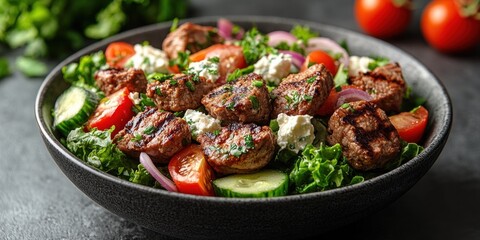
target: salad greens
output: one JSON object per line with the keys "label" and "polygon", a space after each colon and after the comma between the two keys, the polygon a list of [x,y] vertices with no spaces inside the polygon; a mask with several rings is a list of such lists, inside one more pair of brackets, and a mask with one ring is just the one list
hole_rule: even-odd
{"label": "salad greens", "polygon": [[97,86],[95,82],[94,76],[96,71],[106,67],[106,59],[104,53],[101,51],[94,53],[81,57],[78,63],[74,62],[67,65],[62,68],[62,71],[64,79],[71,84],[80,87],[99,93],[100,91]]}
{"label": "salad greens", "polygon": [[312,145],[308,145],[297,160],[289,176],[294,193],[306,193],[326,190],[354,184],[364,181],[363,176],[357,174],[348,164],[346,160],[342,155],[342,151],[340,143],[330,147],[322,144],[317,148]]}
{"label": "salad greens", "polygon": [[[33,61],[49,57],[64,58],[74,51],[79,49],[93,40],[103,39],[122,31],[149,24],[170,20],[176,18],[186,18],[188,7],[188,0],[106,0],[84,1],[54,0],[27,0],[23,1],[13,0],[0,0],[0,44],[4,44],[12,49],[24,47],[23,56],[31,58],[30,62],[43,67],[42,61]],[[31,71],[27,68],[18,68],[22,71],[28,70],[28,76],[43,76],[47,71]]]}
{"label": "salad greens", "polygon": [[245,59],[248,65],[251,65],[255,63],[263,56],[276,51],[277,50],[268,45],[268,36],[264,35],[259,32],[257,28],[253,28],[246,32],[242,40],[241,39],[240,45],[242,48]]}
{"label": "salad greens", "polygon": [[70,132],[66,139],[64,144],[73,154],[92,166],[100,170],[111,174],[130,181],[136,183],[150,186],[154,186],[154,180],[141,164],[136,165],[132,160],[128,159],[126,155],[118,149],[116,145],[112,143],[111,136],[112,128],[106,131],[101,131],[94,129],[89,132],[84,132],[81,127]]}

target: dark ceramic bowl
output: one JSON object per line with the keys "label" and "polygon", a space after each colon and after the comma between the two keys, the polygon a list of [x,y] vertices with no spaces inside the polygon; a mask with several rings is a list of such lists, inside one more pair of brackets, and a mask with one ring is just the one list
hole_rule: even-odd
{"label": "dark ceramic bowl", "polygon": [[[356,221],[365,216],[374,213],[398,198],[408,190],[428,171],[439,155],[446,142],[452,122],[452,112],[450,100],[445,89],[432,73],[413,57],[398,49],[384,42],[353,32],[336,27],[315,23],[283,18],[245,16],[228,18],[247,29],[256,26],[262,32],[281,30],[289,31],[295,24],[308,25],[311,29],[335,40],[346,40],[353,55],[374,55],[385,56],[400,63],[406,80],[416,94],[426,98],[426,107],[431,113],[424,141],[425,149],[420,155],[392,171],[362,183],[329,191],[265,199],[234,199],[215,197],[203,197],[170,192],[134,184],[97,170],[83,162],[68,151],[60,142],[57,135],[52,129],[52,120],[51,113],[56,98],[67,88],[67,84],[63,81],[61,71],[62,66],[78,60],[81,56],[105,48],[108,43],[119,40],[135,43],[146,41],[159,48],[170,27],[170,23],[148,26],[123,33],[92,45],[76,53],[61,63],[48,75],[40,89],[36,101],[35,109],[37,121],[44,141],[55,162],[69,179],[86,195],[103,207],[122,217],[165,235],[189,239],[216,238],[222,239],[283,238],[300,238],[322,233]],[[190,19],[190,21],[202,24],[215,25],[217,17]]]}

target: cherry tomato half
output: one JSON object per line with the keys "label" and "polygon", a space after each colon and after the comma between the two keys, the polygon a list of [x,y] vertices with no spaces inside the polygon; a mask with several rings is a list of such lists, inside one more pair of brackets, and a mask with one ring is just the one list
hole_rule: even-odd
{"label": "cherry tomato half", "polygon": [[472,16],[462,16],[459,8],[453,0],[437,0],[429,3],[424,10],[421,19],[421,29],[424,37],[429,44],[439,51],[451,53],[465,51],[474,47],[480,43],[480,19],[476,19]]}
{"label": "cherry tomato half", "polygon": [[193,54],[189,58],[191,62],[196,62],[204,60],[205,58],[218,57],[220,62],[220,67],[219,71],[220,77],[219,81],[224,82],[227,75],[238,69],[247,67],[246,61],[243,54],[242,48],[238,46],[221,44],[214,44],[214,45]]}
{"label": "cherry tomato half", "polygon": [[212,184],[212,180],[214,179],[214,172],[206,160],[205,156],[202,149],[199,145],[191,144],[174,155],[171,159],[168,165],[168,169],[171,176],[176,185],[179,192],[190,194],[208,196],[213,196],[214,192]]}
{"label": "cherry tomato half", "polygon": [[110,44],[109,44],[106,49],[105,51],[105,55],[108,66],[120,68],[124,66],[127,60],[135,54],[134,46],[130,44],[125,42],[114,42]]}
{"label": "cherry tomato half", "polygon": [[323,51],[319,50],[315,50],[315,51],[310,52],[307,56],[305,61],[301,68],[301,71],[303,71],[313,64],[324,64],[327,69],[329,70],[333,77],[335,75],[337,71],[337,67],[335,63],[335,60],[327,53]]}
{"label": "cherry tomato half", "polygon": [[427,124],[428,118],[428,110],[421,106],[409,112],[403,112],[389,117],[391,122],[397,130],[400,136],[400,138],[407,142],[411,142],[418,143],[421,139],[425,130]]}
{"label": "cherry tomato half", "polygon": [[368,34],[380,38],[388,38],[396,36],[404,32],[406,29],[412,17],[411,1],[381,0],[356,0],[354,7],[355,17],[359,26]]}
{"label": "cherry tomato half", "polygon": [[132,111],[133,103],[129,97],[130,92],[127,87],[125,87],[110,95],[102,99],[100,103],[94,112],[90,117],[86,125],[88,130],[95,128],[99,130],[103,130],[110,129],[112,125],[116,127],[115,128],[111,135],[112,137],[116,135],[119,131],[123,129],[128,121],[134,116],[134,112]]}

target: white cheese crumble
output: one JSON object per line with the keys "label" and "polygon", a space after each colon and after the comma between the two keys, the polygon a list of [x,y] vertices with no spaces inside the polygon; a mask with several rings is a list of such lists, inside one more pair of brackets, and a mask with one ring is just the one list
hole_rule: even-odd
{"label": "white cheese crumble", "polygon": [[365,73],[369,71],[370,71],[368,67],[370,63],[374,62],[374,59],[368,57],[350,56],[349,61],[348,71],[350,76],[356,76],[360,73],[359,72]]}
{"label": "white cheese crumble", "polygon": [[149,45],[144,45],[136,44],[134,46],[135,54],[127,61],[126,66],[127,67],[139,68],[143,70],[146,74],[157,72],[164,73],[168,73],[169,60],[165,52],[159,49],[153,47]]}
{"label": "white cheese crumble", "polygon": [[212,58],[204,59],[204,60],[197,62],[192,62],[190,63],[188,68],[188,72],[195,74],[201,77],[204,77],[207,81],[212,82],[216,82],[220,76],[219,73],[219,66],[218,57],[214,57]]}
{"label": "white cheese crumble", "polygon": [[129,95],[129,99],[133,101],[132,102],[136,105],[140,104],[141,100],[140,94],[137,92],[130,92]]}
{"label": "white cheese crumble", "polygon": [[188,109],[185,113],[184,118],[188,124],[192,135],[192,138],[195,139],[200,135],[208,132],[212,132],[212,133],[217,130],[221,130],[221,126],[219,120],[212,117],[201,112],[194,110]]}
{"label": "white cheese crumble", "polygon": [[312,116],[308,115],[304,115],[290,116],[283,113],[280,113],[277,118],[279,129],[277,135],[277,143],[282,150],[286,148],[291,151],[297,153],[305,148],[307,144],[312,144],[315,137],[314,134],[314,127],[311,122]]}
{"label": "white cheese crumble", "polygon": [[285,76],[286,77],[290,72],[292,59],[290,55],[280,53],[278,54],[270,54],[261,58],[258,62],[254,64],[254,72],[262,76],[264,80],[277,86]]}

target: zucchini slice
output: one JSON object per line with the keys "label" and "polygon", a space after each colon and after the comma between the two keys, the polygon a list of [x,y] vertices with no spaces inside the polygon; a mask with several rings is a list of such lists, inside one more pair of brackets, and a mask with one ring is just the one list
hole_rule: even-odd
{"label": "zucchini slice", "polygon": [[249,198],[272,197],[283,196],[288,193],[288,175],[278,170],[266,169],[255,173],[245,174],[236,174],[217,179],[213,181],[214,190],[217,196],[228,197]]}
{"label": "zucchini slice", "polygon": [[56,99],[53,115],[54,119],[53,128],[66,136],[67,136],[70,131],[82,126],[89,118],[95,109],[99,101],[96,94],[83,88],[71,86]]}

